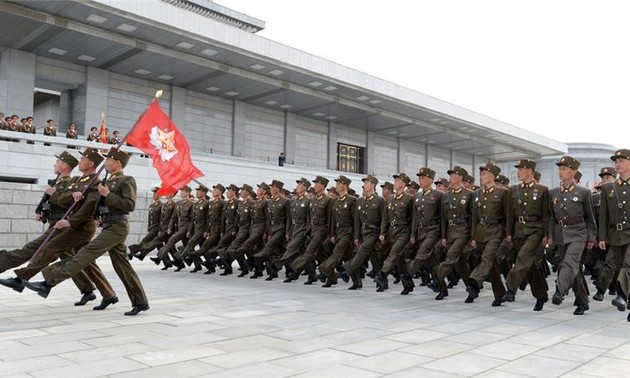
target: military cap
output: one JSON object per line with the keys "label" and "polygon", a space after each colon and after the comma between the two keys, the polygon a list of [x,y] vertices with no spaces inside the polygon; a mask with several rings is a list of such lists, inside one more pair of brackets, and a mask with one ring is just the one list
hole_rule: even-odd
{"label": "military cap", "polygon": [[463,181],[473,184],[475,183],[475,177],[469,174],[467,174],[467,175],[463,177]]}
{"label": "military cap", "polygon": [[567,155],[568,156],[564,156],[555,164],[558,166],[567,166],[567,167],[577,171],[578,170],[580,166],[580,162],[576,159],[572,157]]}
{"label": "military cap", "polygon": [[448,173],[449,175],[454,173],[459,175],[463,178],[465,178],[469,175],[467,170],[463,168],[460,166],[454,166],[453,168],[447,171],[447,175]]}
{"label": "military cap", "polygon": [[356,191],[354,189],[350,188],[349,187],[347,193],[352,196],[356,196]]}
{"label": "military cap", "polygon": [[536,161],[529,159],[521,159],[518,164],[513,167],[518,168],[526,168],[534,170],[536,169],[537,163]]}
{"label": "military cap", "polygon": [[227,188],[227,190],[231,190],[237,193],[239,192],[239,188],[234,184],[230,184]]}
{"label": "military cap", "polygon": [[582,173],[580,171],[576,171],[576,174],[574,176],[574,180],[579,183],[580,182],[582,177]]}
{"label": "military cap", "polygon": [[190,193],[192,190],[193,189],[189,186],[187,185],[183,187],[179,190],[182,190]]}
{"label": "military cap", "polygon": [[368,175],[368,176],[362,179],[363,182],[368,181],[374,184],[375,185],[377,185],[379,181],[376,177],[372,175]]}
{"label": "military cap", "polygon": [[296,179],[296,183],[304,185],[307,189],[308,188],[311,186],[311,182],[307,179],[303,177],[297,180]]}
{"label": "military cap", "polygon": [[399,173],[393,176],[394,179],[398,178],[403,181],[406,185],[410,183],[411,180],[408,175],[402,172]]}
{"label": "military cap", "polygon": [[605,167],[601,168],[599,175],[600,178],[604,178],[602,177],[608,175],[615,177],[616,177],[617,172],[616,171],[613,167]]}
{"label": "military cap", "polygon": [[416,175],[420,177],[423,176],[429,177],[430,179],[434,179],[436,174],[437,173],[433,170],[429,168],[425,167],[421,168],[420,168],[419,172]]}
{"label": "military cap", "polygon": [[331,187],[327,189],[327,191],[337,194],[337,191],[335,187]]}
{"label": "military cap", "polygon": [[130,154],[124,152],[115,147],[112,147],[107,154],[106,157],[114,159],[120,162],[123,167],[125,167],[128,163],[130,159]]}
{"label": "military cap", "polygon": [[501,170],[501,168],[494,164],[490,162],[487,162],[485,165],[480,167],[480,172],[484,171],[484,170],[488,171],[494,175],[496,177],[500,174]]}
{"label": "military cap", "polygon": [[507,186],[510,182],[509,178],[501,174],[500,174],[496,177],[495,181]]}
{"label": "military cap", "polygon": [[438,180],[433,183],[436,185],[442,185],[448,187],[450,186],[450,183],[448,179],[446,178],[439,178]]}
{"label": "military cap", "polygon": [[222,184],[218,183],[211,188],[216,189],[218,189],[222,192],[220,193],[224,193],[226,189]]}
{"label": "military cap", "polygon": [[534,171],[534,172],[533,176],[535,181],[540,181],[542,175],[541,174],[539,171]]}
{"label": "military cap", "polygon": [[158,185],[154,185],[151,189],[152,192],[156,192],[162,188]]}
{"label": "military cap", "polygon": [[410,187],[411,187],[415,189],[417,192],[420,188],[420,185],[415,181],[411,181],[410,183],[405,186]]}
{"label": "military cap", "polygon": [[340,175],[333,181],[338,182],[339,182],[346,185],[350,185],[351,181],[350,179],[343,175]]}
{"label": "military cap", "polygon": [[270,185],[271,187],[275,187],[279,189],[283,189],[284,183],[278,180],[272,180],[272,181]]}
{"label": "military cap", "polygon": [[79,162],[74,156],[69,153],[65,151],[64,151],[57,155],[56,154],[56,158],[62,161],[72,168],[73,169],[77,166]]}
{"label": "military cap", "polygon": [[249,192],[250,194],[253,193],[253,189],[250,185],[246,184],[243,184],[241,188],[239,189],[241,190],[245,190]]}
{"label": "military cap", "polygon": [[329,181],[328,179],[322,176],[318,176],[312,181],[315,183],[319,183],[323,185],[325,187],[328,185]]}
{"label": "military cap", "polygon": [[78,152],[83,156],[84,156],[93,162],[97,166],[104,160],[103,156],[99,153],[97,149],[91,147],[82,152]]}
{"label": "military cap", "polygon": [[207,193],[209,190],[209,188],[202,184],[201,184],[194,190],[205,192],[203,193]]}
{"label": "military cap", "polygon": [[393,184],[391,182],[387,181],[385,182],[381,185],[379,186],[382,188],[386,188],[391,191],[393,191]]}
{"label": "military cap", "polygon": [[619,158],[623,158],[629,160],[630,160],[630,150],[626,149],[620,149],[616,151],[615,151],[614,155],[613,155],[609,158],[614,161]]}
{"label": "military cap", "polygon": [[261,188],[268,194],[270,194],[270,186],[264,182],[261,183],[256,186],[260,188]]}
{"label": "military cap", "polygon": [[310,187],[309,189],[308,187],[307,193],[312,194],[316,193],[315,192],[315,191],[314,187]]}
{"label": "military cap", "polygon": [[291,196],[291,192],[288,189],[284,188],[286,189],[282,189],[282,192],[284,196],[288,198],[289,197]]}

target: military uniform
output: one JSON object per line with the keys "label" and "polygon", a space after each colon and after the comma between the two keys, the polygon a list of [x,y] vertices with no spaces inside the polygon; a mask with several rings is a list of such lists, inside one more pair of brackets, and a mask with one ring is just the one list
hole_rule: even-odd
{"label": "military uniform", "polygon": [[[307,240],[307,229],[310,213],[310,204],[311,200],[307,195],[303,194],[290,201],[289,210],[290,218],[288,222],[289,226],[287,234],[289,241],[284,254],[273,263],[278,271],[282,266],[286,266],[287,274],[290,272],[290,263],[302,253]],[[311,185],[310,181],[305,178],[301,178],[295,182],[304,185],[307,189]],[[287,278],[287,281],[292,281],[292,278]]]}
{"label": "military uniform", "polygon": [[[446,255],[444,261],[436,267],[436,274],[437,280],[432,283],[431,288],[439,292],[436,300],[440,300],[449,295],[444,281],[445,277],[455,268],[462,279],[467,280],[470,273],[469,267],[463,256],[465,248],[471,239],[471,233],[472,219],[474,204],[474,192],[464,187],[455,188],[451,186],[447,192],[442,196],[442,209],[441,220],[442,234],[446,240]],[[457,166],[447,172],[449,175],[453,173],[458,174],[463,177],[468,175],[465,169]]]}
{"label": "military uniform", "polygon": [[[506,292],[496,262],[496,256],[500,245],[506,236],[512,236],[512,207],[510,190],[495,186],[493,181],[491,186],[484,186],[475,192],[475,205],[473,210],[472,237],[476,244],[476,249],[481,255],[480,262],[472,271],[468,281],[469,285],[468,289],[469,295],[466,302],[471,303],[477,296],[486,278],[490,280],[495,298],[492,306],[499,306],[502,298]],[[492,163],[488,163],[479,169],[483,172],[485,170],[497,177],[500,172],[500,168]]]}
{"label": "military uniform", "polygon": [[[222,213],[222,231],[220,240],[215,247],[210,249],[206,255],[207,257],[215,256],[224,249],[229,247],[231,243],[234,239],[239,229],[238,218],[239,201],[235,198],[224,201]],[[239,188],[232,184],[228,189],[238,193]],[[231,271],[231,266],[228,267]]]}
{"label": "military uniform", "polygon": [[[547,264],[543,259],[542,248],[543,238],[548,235],[549,223],[549,195],[547,186],[532,181],[519,183],[510,187],[512,202],[513,244],[517,252],[515,261],[506,278],[508,292],[504,298],[504,301],[512,302],[517,291],[523,280],[527,279],[531,287],[532,294],[537,300],[534,311],[541,311],[543,305],[548,299],[548,285],[541,264]],[[514,168],[527,168],[534,171],[537,163],[528,159],[523,159]]]}
{"label": "military uniform", "polygon": [[[630,293],[630,184],[628,178],[620,177],[613,182],[605,183],[602,187],[602,191],[599,221],[600,221],[598,234],[600,243],[605,241],[613,255],[616,266],[621,268],[616,278],[617,290],[617,296],[612,303],[618,310],[623,311],[628,308],[628,297]],[[630,150],[622,149],[616,151],[611,160],[623,159],[630,160]],[[630,314],[627,318],[630,322]]]}
{"label": "military uniform", "polygon": [[[219,248],[218,252],[225,266],[225,271],[220,275],[232,274],[232,263],[231,254],[234,254],[245,242],[249,237],[249,233],[251,225],[251,209],[253,205],[253,201],[251,198],[246,200],[241,201],[238,207],[236,215],[237,230],[234,238],[229,245],[223,248]],[[253,189],[248,185],[244,185],[241,189],[246,188],[251,193]],[[244,265],[244,260],[239,261],[239,266]]]}
{"label": "military uniform", "polygon": [[[266,280],[271,280],[278,277],[277,269],[272,262],[272,258],[280,256],[284,253],[286,237],[290,227],[290,216],[289,201],[279,194],[268,201],[268,209],[267,226],[269,239],[262,250],[254,255],[255,263],[258,268],[265,264],[268,276]],[[275,187],[281,190],[284,185],[281,181],[273,180],[270,186]]]}
{"label": "military uniform", "polygon": [[[138,250],[138,245],[141,245],[153,240],[157,237],[160,231],[160,221],[161,211],[163,206],[162,202],[158,199],[153,201],[149,207],[148,211],[147,228],[147,234],[143,238],[138,244],[130,245],[128,247],[130,251],[129,255],[129,259],[133,259],[134,255]],[[156,192],[160,188],[155,188],[151,191]]]}
{"label": "military uniform", "polygon": [[[347,260],[353,247],[354,225],[356,206],[356,198],[347,194],[333,199],[332,208],[332,218],[330,224],[330,234],[334,241],[335,246],[331,255],[319,265],[320,275],[320,280],[326,283],[322,287],[329,287],[337,283],[337,277],[335,269],[344,259]],[[351,180],[341,174],[335,181],[340,182],[348,186]]]}
{"label": "military uniform", "polygon": [[[355,289],[362,288],[362,276],[364,264],[369,257],[374,254],[378,243],[385,210],[385,199],[374,193],[367,197],[361,196],[357,201],[354,224],[354,235],[355,243],[359,244],[355,256],[344,264],[345,271],[353,281],[353,285],[348,289]],[[376,185],[379,181],[374,177],[370,175],[362,180],[365,181],[369,180]]]}
{"label": "military uniform", "polygon": [[[309,276],[308,285],[316,281],[315,274],[315,261],[320,253],[322,246],[329,237],[329,225],[332,218],[332,206],[333,200],[327,194],[322,193],[313,198],[310,203],[309,212],[310,216],[306,234],[310,234],[310,239],[303,254],[297,257],[290,266],[293,271],[294,279],[296,279],[301,272],[306,269]],[[320,182],[324,187],[328,185],[329,180],[321,176],[317,176],[313,182]]]}
{"label": "military uniform", "polygon": [[[247,239],[238,249],[230,251],[230,259],[238,261],[241,271],[238,277],[245,277],[249,272],[249,265],[245,262],[244,257],[247,256],[249,262],[253,263],[254,259],[254,254],[260,251],[264,246],[264,238],[267,234],[268,201],[263,195],[259,198],[256,198],[253,202],[250,209],[250,226],[249,235]],[[262,268],[260,268],[253,273],[256,278],[262,275]],[[263,187],[268,193],[268,184],[262,183],[257,187]]]}
{"label": "military uniform", "polygon": [[[166,202],[162,204],[159,214],[159,227],[158,234],[153,239],[134,245],[129,246],[130,251],[138,258],[141,260],[154,249],[160,249],[168,240],[170,236],[168,232],[169,227],[175,206],[175,203],[171,197]],[[154,263],[159,264],[161,260],[159,258],[155,258]]]}
{"label": "military uniform", "polygon": [[[193,259],[199,259],[202,255],[205,259],[204,265],[209,269],[203,274],[210,274],[214,272],[216,263],[215,262],[216,254],[212,255],[209,251],[216,246],[221,238],[222,230],[223,208],[224,210],[225,203],[222,197],[217,197],[208,203],[208,213],[207,217],[208,221],[208,227],[205,234],[205,239],[199,249],[193,253]],[[220,183],[212,187],[221,191],[221,195],[226,189]]]}
{"label": "military uniform", "polygon": [[[597,273],[597,279],[595,285],[598,291],[592,299],[603,300],[603,295],[609,287],[616,289],[616,279],[622,265],[622,258],[621,254],[613,252],[608,244],[609,251],[599,249],[599,247],[593,249],[594,253],[595,266],[593,268]],[[600,217],[601,211],[602,197],[607,194],[603,192],[602,186],[601,191],[592,195],[595,212],[596,216]],[[602,178],[607,175],[611,176],[612,178],[616,178],[616,171],[611,167],[605,167],[601,169],[599,176]],[[607,197],[607,204],[614,200],[616,203],[616,196],[613,198]],[[605,226],[599,220],[598,227]],[[623,196],[623,191],[616,190]],[[608,224],[609,228],[611,223]]]}
{"label": "military uniform", "polygon": [[[192,257],[188,258],[188,256],[192,256],[196,247],[201,245],[204,240],[204,235],[207,231],[208,223],[208,207],[209,203],[205,196],[208,190],[209,189],[201,184],[196,190],[201,192],[204,196],[196,200],[193,205],[191,219],[186,236],[188,241],[184,248],[176,253],[176,259],[181,261],[186,259],[189,266],[192,262]],[[195,260],[195,267],[191,272],[196,272],[202,269],[199,260]],[[176,271],[181,269],[182,265],[181,264]]]}
{"label": "military uniform", "polygon": [[[45,282],[39,284],[26,286],[43,294],[47,295],[51,287],[57,285],[80,271],[106,252],[109,254],[114,270],[124,285],[133,307],[126,315],[133,315],[149,309],[147,298],[139,278],[133,269],[125,253],[126,247],[124,243],[129,232],[128,216],[135,209],[136,197],[136,183],[133,177],[124,175],[122,170],[111,175],[104,184],[109,189],[109,193],[104,198],[103,204],[107,207],[108,212],[101,212],[102,231],[98,236],[78,251],[73,258],[49,266],[42,271]],[[131,156],[112,147],[106,157],[120,162],[123,168]]]}
{"label": "military uniform", "polygon": [[[160,248],[158,252],[158,257],[165,265],[163,269],[165,270],[172,266],[171,260],[169,254],[173,255],[176,251],[175,246],[180,241],[186,246],[188,242],[187,234],[192,220],[192,211],[194,204],[194,202],[191,198],[181,200],[176,203],[171,218],[168,229],[170,232],[169,237],[165,245]],[[188,186],[181,190],[186,190],[190,193],[191,190]],[[178,263],[179,266],[184,265]]]}

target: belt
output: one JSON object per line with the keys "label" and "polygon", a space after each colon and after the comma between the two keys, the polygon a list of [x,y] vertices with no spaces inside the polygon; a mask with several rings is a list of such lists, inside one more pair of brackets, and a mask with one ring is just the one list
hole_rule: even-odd
{"label": "belt", "polygon": [[379,225],[366,223],[363,223],[362,226],[363,229],[369,229],[376,230],[380,230],[380,229]]}
{"label": "belt", "polygon": [[124,220],[128,220],[130,215],[126,214],[118,214],[116,215],[105,215],[101,217],[102,222],[105,223],[112,223]]}
{"label": "belt", "polygon": [[479,218],[479,224],[484,225],[495,224],[499,224],[502,222],[502,218],[497,218],[481,217],[483,218]]}
{"label": "belt", "polygon": [[451,226],[463,224],[468,224],[468,219],[466,218],[456,218],[454,219],[449,219],[448,221],[448,225]]}
{"label": "belt", "polygon": [[534,222],[539,221],[542,219],[541,216],[537,215],[521,215],[523,216],[518,216],[518,222],[524,224],[530,222]]}
{"label": "belt", "polygon": [[559,220],[556,222],[559,226],[563,227],[567,226],[576,225],[584,223],[584,219],[582,218],[572,218],[574,219]]}
{"label": "belt", "polygon": [[407,226],[410,224],[406,221],[391,221],[390,224],[391,227],[398,227]]}
{"label": "belt", "polygon": [[304,221],[300,221],[292,220],[292,224],[295,225],[302,225],[307,223]]}
{"label": "belt", "polygon": [[327,225],[328,224],[326,220],[317,219],[313,219],[315,220],[312,220],[312,225],[319,226]]}
{"label": "belt", "polygon": [[340,227],[351,227],[354,225],[350,222],[339,222],[335,224],[337,225],[335,226]]}
{"label": "belt", "polygon": [[630,229],[630,223],[625,221],[623,222],[614,224],[610,224],[609,227],[610,228],[614,228],[619,231]]}
{"label": "belt", "polygon": [[421,228],[437,225],[441,222],[440,221],[439,219],[430,219],[430,220],[419,222],[418,227]]}

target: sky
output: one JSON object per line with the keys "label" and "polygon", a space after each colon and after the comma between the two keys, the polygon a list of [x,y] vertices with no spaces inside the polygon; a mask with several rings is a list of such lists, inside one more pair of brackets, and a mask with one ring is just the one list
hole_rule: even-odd
{"label": "sky", "polygon": [[499,0],[395,0],[385,1],[363,0],[214,0],[217,3],[265,21],[266,27],[258,35],[380,78],[562,142],[587,142],[608,144],[620,148],[630,148],[628,120],[630,107],[630,1],[536,0],[521,1]]}

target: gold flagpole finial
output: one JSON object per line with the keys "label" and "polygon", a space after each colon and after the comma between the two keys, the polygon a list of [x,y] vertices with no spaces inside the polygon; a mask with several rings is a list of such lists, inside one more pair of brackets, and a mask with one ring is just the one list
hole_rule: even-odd
{"label": "gold flagpole finial", "polygon": [[163,90],[160,90],[156,91],[155,95],[155,99],[157,99],[161,98],[163,94]]}

